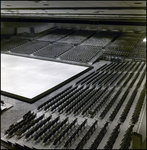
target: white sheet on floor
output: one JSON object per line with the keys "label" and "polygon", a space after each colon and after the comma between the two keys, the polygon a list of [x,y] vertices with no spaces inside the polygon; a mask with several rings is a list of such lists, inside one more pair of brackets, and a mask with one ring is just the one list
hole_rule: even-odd
{"label": "white sheet on floor", "polygon": [[11,93],[22,96],[28,98],[32,98],[48,90],[62,82],[82,71],[86,69],[87,69],[87,67],[74,65],[67,64],[56,62],[42,60],[23,57],[5,54],[1,54],[1,90],[6,92]]}

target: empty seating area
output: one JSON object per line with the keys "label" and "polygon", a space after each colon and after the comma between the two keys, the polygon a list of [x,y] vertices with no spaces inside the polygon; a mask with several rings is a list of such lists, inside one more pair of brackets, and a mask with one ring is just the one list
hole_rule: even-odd
{"label": "empty seating area", "polygon": [[131,52],[132,52],[140,38],[142,34],[142,33],[127,32],[123,32],[115,41],[110,44],[110,46],[104,50],[103,54],[108,55],[113,55],[125,57],[128,57]]}
{"label": "empty seating area", "polygon": [[24,39],[33,40],[39,37],[39,35],[34,33],[30,33],[24,32],[26,33],[21,33],[16,35],[16,36],[13,37],[15,38]]}
{"label": "empty seating area", "polygon": [[34,33],[22,33],[11,37],[7,39],[1,39],[1,51],[6,53],[10,53],[9,52],[28,55],[33,54],[31,57],[36,57],[55,58],[53,59],[60,58],[58,61],[68,61],[82,63],[87,63],[93,61],[97,59],[102,55],[107,56],[118,56],[124,58],[126,57],[137,58],[141,60],[146,60],[146,54],[145,56],[146,48],[146,42],[141,42],[134,52],[133,49],[140,39],[142,33],[126,32],[121,33],[121,36],[119,31],[96,31],[84,30],[62,29],[55,29],[53,28],[40,33],[32,34]]}
{"label": "empty seating area", "polygon": [[137,54],[137,58],[144,58],[142,59],[146,60],[146,42],[142,42],[139,47],[138,50]]}
{"label": "empty seating area", "polygon": [[55,42],[57,43],[51,44],[50,45],[45,47],[38,51],[33,53],[34,56],[38,56],[50,58],[55,58],[61,55],[73,47],[73,45],[69,44],[59,43]]}
{"label": "empty seating area", "polygon": [[69,34],[73,33],[75,31],[73,30],[60,29],[56,29],[52,31],[48,34],[37,39],[39,41],[45,41],[54,42],[61,39],[62,38],[68,35]]}
{"label": "empty seating area", "polygon": [[66,53],[60,56],[61,59],[66,60],[72,61],[81,62],[87,63],[88,62],[94,57],[101,51],[102,47],[90,46],[89,46],[80,45],[70,50]]}
{"label": "empty seating area", "polygon": [[[17,42],[20,43],[21,46],[21,42],[23,44],[27,42],[25,41],[32,41],[36,39],[46,35],[47,34],[48,34],[53,30],[55,29],[53,28],[37,33],[27,33],[29,32],[20,33],[13,35],[2,35],[1,38],[1,47],[2,51],[4,48],[4,50],[11,49],[17,47]],[[14,42],[14,47],[13,45]],[[16,47],[15,45],[16,42]],[[18,45],[19,47],[19,44]]]}
{"label": "empty seating area", "polygon": [[[22,121],[19,122],[15,124],[10,125],[9,129],[5,131],[6,137],[9,138],[13,138],[15,135],[17,139],[22,139],[26,141],[27,142],[31,142],[31,147],[33,146],[35,149],[35,144],[42,143],[43,148],[50,148],[48,147],[52,142],[53,147],[63,146],[65,148],[70,147],[74,141],[79,140],[77,147],[83,147],[85,144],[84,139],[88,140],[96,129],[97,125],[97,121],[96,121],[91,125],[93,126],[88,126],[86,125],[87,121],[87,119],[86,119],[80,123],[78,119],[77,118],[73,120],[69,120],[69,117],[65,117],[63,118],[59,116],[57,117],[53,115],[49,115],[45,114],[38,116],[33,112],[29,111],[23,116]],[[19,142],[18,141],[14,147],[18,148]],[[26,146],[25,146],[25,148],[31,148]],[[84,133],[87,132],[86,134]],[[63,141],[64,138],[64,143]]]}
{"label": "empty seating area", "polygon": [[109,50],[105,51],[104,49],[103,54],[115,56],[128,57],[129,56],[129,52],[124,52],[112,50]]}
{"label": "empty seating area", "polygon": [[31,41],[33,42],[29,42],[23,45],[12,50],[11,51],[11,52],[20,54],[24,54],[28,55],[32,54],[42,48],[50,44],[48,43],[50,42],[43,42],[45,41],[40,42],[36,41]]}
{"label": "empty seating area", "polygon": [[[8,38],[4,38],[1,42],[1,52],[3,53],[28,57],[39,59],[44,59],[47,61],[55,61],[83,66],[88,68],[56,85],[50,92],[49,90],[44,92],[39,95],[37,101],[29,105],[24,115],[12,124],[5,129],[1,141],[5,144],[17,149],[101,149],[129,149],[132,141],[132,134],[137,131],[141,124],[145,110],[146,98],[146,42],[143,42],[143,33],[137,32],[123,32],[111,30],[103,31],[66,29],[58,28],[54,28],[38,34],[28,33],[19,34],[16,36]],[[61,71],[62,73],[61,63],[59,63],[59,73],[53,73],[53,77],[58,76],[62,78]],[[19,103],[16,103],[15,109],[19,107]],[[26,106],[26,105],[22,103],[21,107]],[[71,66],[71,70],[73,71],[73,66]],[[13,113],[14,109],[9,111]],[[45,69],[44,65],[41,70]],[[48,67],[50,72],[51,72],[50,67]],[[40,88],[40,83],[39,86],[35,88]],[[103,58],[110,58],[109,60]],[[27,110],[31,107],[30,111]],[[43,77],[41,74],[41,80]],[[54,69],[56,68],[52,65]]]}
{"label": "empty seating area", "polygon": [[129,57],[131,58],[138,59],[146,60],[146,42],[144,40],[146,37],[146,35],[143,35],[139,42],[135,51],[133,52],[135,53],[130,53]]}
{"label": "empty seating area", "polygon": [[99,46],[100,46],[104,47],[112,41],[119,33],[120,32],[106,31],[100,31],[98,32],[88,39],[81,44],[82,45]]}
{"label": "empty seating area", "polygon": [[53,28],[37,33],[30,33],[26,32],[22,33],[19,33],[14,36],[10,37],[12,38],[17,39],[26,39],[30,41],[34,40],[43,36],[47,35],[48,34],[53,30],[55,29]]}
{"label": "empty seating area", "polygon": [[28,42],[28,40],[20,39],[9,39],[3,42],[1,42],[1,51],[10,51],[10,50],[18,47]]}
{"label": "empty seating area", "polygon": [[118,51],[116,50],[121,51],[127,51],[131,52],[138,41],[142,34],[140,33],[131,33],[127,32],[126,34],[125,32],[121,34],[108,48],[108,50],[112,50],[111,49]]}
{"label": "empty seating area", "polygon": [[94,31],[90,31],[86,30],[88,31],[82,30],[76,30],[75,32],[69,35],[64,38],[63,38],[57,42],[66,43],[70,43],[75,45],[79,44],[85,40],[89,37],[93,35],[95,32]]}

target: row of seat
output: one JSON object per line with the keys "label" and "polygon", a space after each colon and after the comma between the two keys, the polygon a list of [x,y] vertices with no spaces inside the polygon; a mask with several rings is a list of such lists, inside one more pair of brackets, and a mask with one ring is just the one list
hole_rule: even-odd
{"label": "row of seat", "polygon": [[[69,99],[71,99],[72,96],[75,96],[75,95],[78,96],[79,95],[80,89],[82,90],[82,87],[80,87],[79,89],[76,89],[75,91],[71,91],[71,93],[69,93],[70,94],[62,98],[62,99],[60,99],[61,100],[56,102],[56,104],[54,103],[55,104],[50,106],[51,107],[51,111],[53,111],[54,109],[58,108],[59,106],[64,105],[65,103],[67,104]],[[85,90],[86,91],[86,89]],[[79,91],[78,90],[79,90]],[[78,92],[77,91],[78,91]],[[71,101],[70,102],[71,102]]]}
{"label": "row of seat", "polygon": [[114,87],[110,89],[108,89],[106,88],[100,91],[98,95],[99,96],[95,98],[97,99],[93,99],[91,103],[86,107],[82,113],[82,114],[86,112],[87,110],[88,112],[91,116],[91,117],[95,117],[94,116],[96,113],[97,112],[103,107],[108,100],[111,94],[113,93]]}
{"label": "row of seat", "polygon": [[42,48],[50,44],[48,42],[40,41],[42,42],[35,41],[31,42],[30,42],[20,46],[21,47],[18,47],[10,51],[14,53],[25,54],[29,55],[32,54]]}
{"label": "row of seat", "polygon": [[37,42],[42,41],[54,42],[59,40],[63,38],[69,34],[73,33],[75,31],[73,30],[72,30],[68,29],[70,30],[66,29],[68,30],[64,29],[57,29],[53,30],[48,34],[37,39],[39,41]]}
{"label": "row of seat", "polygon": [[[127,63],[122,64],[120,63],[121,64],[115,63],[109,63],[111,64],[106,64],[101,67],[91,74],[86,76],[84,79],[81,79],[82,82],[81,83],[82,84],[91,82],[93,79],[93,82],[95,82],[94,79],[98,77],[96,76],[100,77],[98,76],[102,74],[102,73],[111,72],[115,70],[116,71],[124,71],[127,66],[126,67]],[[81,82],[79,81],[76,83],[80,83]],[[120,68],[120,65],[124,65],[122,66]],[[88,80],[89,79],[91,80]]]}
{"label": "row of seat", "polygon": [[82,43],[81,45],[85,45],[98,46],[104,47],[109,43],[117,36],[119,32],[115,32],[105,31],[101,31],[99,32],[98,32],[94,35]]}
{"label": "row of seat", "polygon": [[44,31],[37,33],[30,33],[26,32],[17,34],[16,35],[11,37],[11,38],[16,39],[26,39],[32,41],[42,37],[48,34],[51,34],[49,33],[55,30],[55,28],[51,28],[49,29],[48,29]]}
{"label": "row of seat", "polygon": [[62,130],[65,126],[67,121],[68,121],[68,117],[66,118],[60,123],[48,134],[47,134],[43,140],[43,143],[47,143],[48,140],[52,137],[53,138],[57,133],[58,131],[59,133],[59,129],[60,131],[62,127]]}
{"label": "row of seat", "polygon": [[128,114],[131,107],[133,103],[137,93],[137,85],[136,87],[133,91],[129,99],[129,100],[126,105],[119,119],[121,121],[119,122],[124,122],[127,116],[127,114]]}
{"label": "row of seat", "polygon": [[58,112],[59,112],[68,111],[66,112],[70,111],[70,110],[75,103],[76,105],[76,102],[78,98],[79,97],[83,97],[83,95],[84,95],[91,90],[88,90],[88,87],[85,88],[81,87],[77,89],[79,90],[76,92],[77,93],[71,96],[69,94],[68,97],[65,97],[69,99],[62,105],[58,107]]}
{"label": "row of seat", "polygon": [[[42,120],[33,126],[24,134],[25,138],[27,141],[31,139],[34,139],[36,143],[37,139],[39,143],[40,139],[44,141],[45,143],[48,139],[48,131],[50,131],[50,134],[53,133],[51,129],[59,127],[58,128],[62,127],[60,126],[59,126],[62,122],[64,125],[65,121],[64,120],[64,124],[63,121],[60,123],[58,123],[60,118],[61,117],[58,117],[51,121],[49,120],[52,119],[49,117],[50,119],[46,118],[47,119]],[[39,136],[39,137],[36,136],[40,135]],[[66,120],[67,122],[67,117]],[[46,121],[47,120],[49,121]],[[41,137],[43,138],[40,138]]]}
{"label": "row of seat", "polygon": [[120,129],[120,125],[122,124],[118,123],[117,125],[113,130],[105,146],[104,145],[104,149],[112,149],[113,146],[118,136]]}
{"label": "row of seat", "polygon": [[27,114],[28,115],[24,115],[22,120],[19,122],[15,124],[10,125],[9,129],[6,130],[5,133],[7,136],[7,137],[11,137],[14,136],[15,132],[16,132],[26,124],[28,123],[36,117],[36,114],[33,113],[29,111]]}
{"label": "row of seat", "polygon": [[125,32],[121,34],[115,41],[111,43],[109,47],[102,53],[105,55],[114,55],[124,57],[128,57],[133,56],[133,58],[137,57],[134,55],[134,51],[133,51],[140,38],[142,34],[143,33],[125,33]]}
{"label": "row of seat", "polygon": [[83,130],[84,128],[85,130],[85,124],[86,126],[87,119],[85,119],[81,124],[80,126],[79,124],[79,126],[76,130],[69,138],[65,143],[64,146],[65,147],[67,148],[68,147],[72,144],[72,142],[76,140],[75,138],[78,136],[79,136],[79,135]]}
{"label": "row of seat", "polygon": [[91,145],[89,149],[91,150],[96,149],[97,149],[97,148],[105,135],[106,134],[109,122],[106,122],[103,127],[100,131],[96,137],[94,141]]}
{"label": "row of seat", "polygon": [[[29,118],[32,120],[28,120],[31,122],[26,122],[22,125],[21,123],[21,129],[19,125],[19,129],[15,130],[15,131],[13,130],[14,133],[13,136],[15,135],[20,138],[24,137],[27,143],[30,139],[34,140],[34,143],[37,143],[42,141],[44,145],[46,145],[50,144],[50,140],[53,144],[53,145],[58,146],[62,140],[65,136],[66,135],[71,133],[72,132],[73,132],[69,138],[64,142],[64,146],[66,147],[74,141],[72,140],[76,138],[75,137],[79,136],[81,132],[85,129],[86,125],[87,119],[86,119],[80,124],[76,130],[75,129],[75,127],[78,121],[76,117],[70,124],[69,121],[69,117],[66,117],[64,120],[60,121],[60,116],[56,117],[57,118],[52,119],[52,115],[51,115],[47,117],[45,117],[44,113],[43,115],[33,118]],[[86,133],[85,137],[90,137],[96,128],[97,122],[96,120]],[[11,125],[11,130],[16,127],[13,126],[13,128]],[[22,136],[20,137],[20,134],[17,133],[21,132]],[[73,130],[74,130],[76,131],[74,133]],[[11,136],[12,137],[7,137],[9,138],[13,137]],[[65,128],[64,130],[62,129]],[[6,134],[8,134],[7,132]]]}
{"label": "row of seat", "polygon": [[[37,123],[44,118],[44,115],[41,115],[41,116],[35,119],[31,120],[28,124],[21,128],[17,131],[16,132],[15,134],[17,135],[17,138],[21,138],[23,133],[27,131],[28,130]],[[51,115],[50,117],[44,120],[44,124],[51,119]]]}
{"label": "row of seat", "polygon": [[93,35],[95,32],[96,31],[92,31],[86,30],[88,31],[83,30],[79,30],[75,31],[73,34],[70,34],[64,38],[63,38],[57,42],[72,44],[76,45],[79,44],[85,40],[89,37]]}
{"label": "row of seat", "polygon": [[110,50],[123,51],[121,52],[127,51],[131,52],[132,51],[134,47],[137,43],[142,34],[140,33],[125,33],[125,32],[121,34],[108,48],[108,50]]}
{"label": "row of seat", "polygon": [[142,106],[143,108],[143,104],[145,97],[146,93],[146,89],[144,87],[141,92],[140,96],[136,105],[134,111],[132,115],[131,122],[134,124],[138,121],[141,110]]}
{"label": "row of seat", "polygon": [[[38,112],[39,111],[44,108],[49,104],[52,103],[56,103],[56,101],[57,101],[72,91],[78,87],[71,88],[73,87],[71,86],[68,87],[63,91],[57,94],[53,97],[46,101],[42,104],[37,107]],[[46,109],[45,108],[45,110],[46,110]]]}
{"label": "row of seat", "polygon": [[14,36],[11,36],[13,35],[7,37],[6,35],[6,37],[4,36],[1,40],[1,51],[11,51],[11,50],[16,48],[24,44],[28,44],[26,43],[33,41],[38,38],[45,35],[50,33],[53,29],[48,29],[50,30],[46,30],[42,32],[38,33],[28,33],[26,32],[18,34]]}
{"label": "row of seat", "polygon": [[38,56],[50,58],[55,58],[61,55],[73,47],[73,45],[69,44],[55,43],[56,44],[52,44],[48,46],[43,48],[40,50],[32,54],[35,56]]}
{"label": "row of seat", "polygon": [[[84,41],[80,46],[84,49],[86,48],[84,46],[94,47],[92,46],[101,47],[99,51],[109,43],[117,36],[119,32],[101,31],[94,34],[95,32],[94,31],[90,31],[78,30],[78,31],[63,29],[57,29],[55,30],[51,30],[37,34],[36,38],[35,39],[37,39],[36,46],[32,44],[28,47],[26,44],[31,39],[35,40],[34,39],[34,35],[30,35],[30,39],[26,37],[26,39],[22,37],[27,35],[25,34],[21,34],[19,38],[12,38],[8,41],[6,42],[2,42],[2,51],[8,51],[12,49],[14,53],[27,54],[31,54],[38,51],[41,47],[42,49],[41,43],[45,42],[49,43],[52,42],[56,42],[67,45],[74,44],[78,44]],[[141,35],[141,33],[122,33],[122,35],[117,38],[108,48],[108,50],[104,51],[103,54],[110,55],[115,55],[119,56],[128,57],[130,52],[131,52],[138,41]],[[77,52],[73,49],[74,51],[69,54],[67,54],[67,58],[64,58],[64,54],[62,57],[62,54],[68,50],[70,50],[63,47],[63,50],[61,47],[62,50],[58,49],[58,46],[53,45],[53,46],[57,47],[52,50],[46,49],[37,53],[36,52],[36,56],[55,58],[61,55],[62,59],[74,61],[83,62],[85,63],[90,61],[97,53],[91,53],[92,50],[89,51],[84,53],[81,52],[80,47],[78,47],[79,51],[79,55],[73,54]],[[146,50],[145,42],[143,42],[138,48],[137,56],[141,58],[145,58],[145,48]],[[17,48],[20,46],[24,44],[25,43],[26,47]],[[141,52],[142,48],[144,50]],[[129,41],[128,39],[129,36]],[[36,47],[35,49],[33,48]]]}
{"label": "row of seat", "polygon": [[51,127],[52,129],[57,123],[60,117],[59,116],[53,120],[51,122],[50,120],[52,117],[52,115],[50,116],[44,120],[44,124],[36,134],[34,134],[34,138],[33,139],[36,143],[39,142],[40,138],[41,140],[42,134],[43,136],[46,132],[47,134]]}
{"label": "row of seat", "polygon": [[[136,84],[135,86],[136,88],[140,86],[144,78],[145,74],[145,63],[143,62],[127,62],[123,63],[110,63],[108,66],[107,64],[96,70],[91,72],[90,75],[91,78],[87,77],[88,81],[83,80],[81,79],[79,83],[73,87],[70,87],[67,91],[67,88],[66,90],[58,94],[61,96],[53,98],[47,102],[38,107],[38,111],[42,108],[46,111],[50,110],[51,111],[58,111],[59,113],[64,112],[68,114],[74,113],[73,114],[75,115],[80,114],[88,116],[94,117],[96,114],[101,108],[104,108],[103,110],[100,115],[100,117],[102,120],[115,102],[120,93],[124,91],[123,87],[127,87],[127,91],[124,93],[115,109],[113,111],[110,117],[110,122],[111,120],[112,122],[116,115],[125,99],[127,95],[127,92]],[[129,64],[128,70],[129,68],[129,72],[121,73],[116,72],[112,72],[112,71],[125,69]],[[96,88],[94,84],[93,85],[90,83],[100,83],[97,85],[101,85]],[[94,79],[93,81],[94,77],[98,77],[101,79],[97,81],[95,80]],[[111,71],[107,72],[103,72],[104,69],[108,69]],[[84,82],[85,81],[86,85],[80,85],[80,83]],[[109,86],[114,82],[115,86]],[[128,111],[131,106],[132,105],[128,104],[130,106],[129,108],[127,107]],[[109,102],[108,101],[108,97],[110,97]],[[125,118],[127,116],[126,112],[125,114]],[[117,90],[116,91],[115,87],[116,85]],[[105,104],[107,105],[104,109]],[[135,80],[139,77],[137,81]],[[131,100],[133,98],[130,98],[130,102]],[[105,84],[108,83],[110,84]]]}
{"label": "row of seat", "polygon": [[143,41],[143,38],[141,38],[142,41],[137,48],[137,50],[133,53],[130,54],[130,57],[133,58],[141,59],[146,60],[146,42]]}
{"label": "row of seat", "polygon": [[93,89],[89,89],[85,91],[85,89],[82,94],[75,99],[70,103],[69,104],[68,106],[65,110],[66,113],[68,114],[74,111],[75,111],[76,107],[78,107],[78,105],[82,106],[80,104],[84,102],[85,101],[91,100],[87,98],[90,96],[92,96],[93,93],[97,93],[96,92],[94,89],[93,87]]}
{"label": "row of seat", "polygon": [[123,94],[116,106],[112,112],[109,118],[110,121],[113,121],[118,112],[125,100],[129,92],[129,89],[126,89],[126,90]]}
{"label": "row of seat", "polygon": [[[27,141],[31,139],[32,139],[36,142],[41,142],[41,141],[46,145],[53,143],[57,148],[64,140],[64,147],[69,148],[80,135],[83,130],[85,130],[87,119],[84,120],[78,127],[73,133],[73,131],[77,122],[77,118],[74,119],[71,123],[67,123],[69,119],[67,116],[63,121],[59,121],[60,117],[59,116],[52,120],[51,121],[52,115],[45,118],[44,119],[44,114],[39,117],[34,119],[37,123],[33,124],[23,135]],[[86,132],[82,137],[76,146],[76,149],[82,149],[87,142],[93,134],[96,129],[97,129],[97,125],[98,121],[96,120],[89,128]],[[91,144],[89,149],[97,149],[97,148],[105,135],[108,129],[109,122],[106,122],[103,127],[98,134],[95,139]],[[118,136],[120,129],[120,127],[121,123],[118,123],[116,127],[115,127],[110,135],[106,144],[103,149],[112,149],[113,146]],[[131,125],[126,131],[122,140],[122,142],[120,145],[120,149],[127,148],[125,147],[129,148],[131,140],[132,133],[134,125]],[[34,121],[31,121],[30,124],[26,123],[23,127],[30,127],[28,126]],[[69,139],[65,138],[70,134]],[[17,132],[15,130],[16,134],[17,136]],[[64,130],[62,129],[65,128]]]}
{"label": "row of seat", "polygon": [[[26,131],[25,135],[25,139],[29,139],[30,135],[31,137],[33,133],[34,134],[39,128],[40,130],[40,127],[44,125],[44,121],[42,120],[44,116],[45,115],[42,115],[39,121],[36,123],[35,124],[33,127],[34,128],[32,128],[27,131]],[[43,116],[43,117],[42,118],[42,116]],[[40,120],[41,120],[41,121],[40,122]]]}
{"label": "row of seat", "polygon": [[134,125],[130,125],[130,126],[126,131],[122,140],[121,145],[120,143],[120,148],[118,149],[124,149],[122,150],[126,149],[129,149],[130,145],[131,145],[132,135]]}
{"label": "row of seat", "polygon": [[57,145],[57,142],[59,144],[60,143],[62,138],[69,133],[72,129],[73,128],[74,128],[77,121],[77,117],[71,124],[69,124],[67,128],[54,140],[53,145]]}
{"label": "row of seat", "polygon": [[[140,63],[141,63],[141,67],[144,63],[134,62],[129,62],[117,63],[113,63],[113,62],[109,64],[106,64],[100,68],[96,71],[94,71],[76,83],[77,84],[87,84],[91,83],[92,85],[95,84],[96,86],[96,83],[100,83],[106,79],[107,79],[108,73],[111,75],[112,75],[113,79],[115,78],[112,74],[116,72],[131,71],[137,70],[137,68],[135,68],[135,66],[136,64],[138,68]],[[119,78],[119,75],[117,74],[115,74],[116,78],[118,76]],[[116,80],[115,81],[116,83]]]}
{"label": "row of seat", "polygon": [[118,88],[114,95],[111,97],[109,102],[101,113],[100,116],[101,119],[103,119],[107,113],[113,105],[117,99],[121,92],[122,87]]}
{"label": "row of seat", "polygon": [[110,55],[114,55],[119,56],[128,57],[129,56],[129,52],[124,52],[113,50],[106,50],[108,51],[103,51],[103,54]]}
{"label": "row of seat", "polygon": [[19,47],[24,44],[28,43],[28,40],[20,39],[11,39],[7,41],[1,43],[1,51],[10,51],[12,49]]}
{"label": "row of seat", "polygon": [[98,70],[99,71],[103,71],[103,70],[107,68],[105,67],[109,67],[107,66],[112,65],[112,63],[108,64],[106,62],[106,64],[102,66],[95,71],[93,71],[87,75],[87,76],[76,82],[76,85],[80,84],[78,83],[83,84],[88,80],[92,78],[96,75],[97,75]]}
{"label": "row of seat", "polygon": [[88,103],[91,102],[91,98],[92,99],[96,96],[94,95],[98,92],[95,90],[93,90],[87,94],[82,100],[81,102],[77,102],[76,107],[73,112],[73,114],[77,114],[81,112],[81,109],[82,111],[84,107],[87,106]]}
{"label": "row of seat", "polygon": [[98,122],[97,119],[86,133],[82,139],[81,140],[76,147],[76,149],[83,149],[84,146],[94,132],[96,128],[97,122]]}
{"label": "row of seat", "polygon": [[[84,95],[90,91],[90,89],[89,91],[87,86],[87,88],[79,87],[81,88],[76,88],[75,90],[70,92],[69,95],[67,95],[64,97],[59,101],[55,104],[54,105],[50,104],[49,105],[52,111],[56,109],[59,111],[61,111],[63,108],[64,110],[68,107],[67,106],[69,107],[69,104],[72,104],[75,100],[76,102],[76,99],[80,96]],[[46,110],[46,107],[45,108]]]}
{"label": "row of seat", "polygon": [[102,47],[86,46],[82,45],[84,46],[78,45],[80,46],[77,46],[74,48],[70,50],[66,53],[60,56],[61,59],[66,60],[79,62],[83,62],[87,63],[88,62],[96,55],[101,51]]}

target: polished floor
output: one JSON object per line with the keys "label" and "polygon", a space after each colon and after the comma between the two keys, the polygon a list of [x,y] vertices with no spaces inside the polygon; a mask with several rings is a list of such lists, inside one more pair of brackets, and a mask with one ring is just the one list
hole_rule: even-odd
{"label": "polished floor", "polygon": [[1,90],[5,92],[25,97],[31,99],[36,96],[50,89],[64,81],[82,71],[88,68],[86,67],[80,66],[61,63],[48,61],[29,58],[16,56],[5,54],[1,54]]}

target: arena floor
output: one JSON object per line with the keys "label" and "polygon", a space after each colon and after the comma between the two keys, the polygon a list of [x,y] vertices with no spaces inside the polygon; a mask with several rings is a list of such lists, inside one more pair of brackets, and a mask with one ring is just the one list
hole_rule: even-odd
{"label": "arena floor", "polygon": [[5,54],[1,54],[1,90],[5,92],[13,94],[31,99],[36,96],[50,89],[64,81],[84,70],[88,67],[73,65],[61,63],[42,60],[29,58],[10,55]]}

